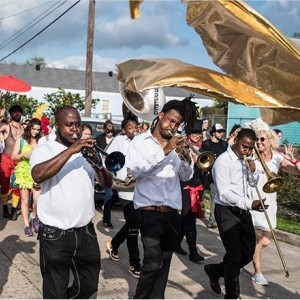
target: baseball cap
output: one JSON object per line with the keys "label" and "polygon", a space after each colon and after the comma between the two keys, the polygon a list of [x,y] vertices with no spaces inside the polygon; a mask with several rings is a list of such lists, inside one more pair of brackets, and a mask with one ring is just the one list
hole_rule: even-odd
{"label": "baseball cap", "polygon": [[226,131],[222,125],[218,123],[214,124],[211,131],[214,132],[224,132]]}

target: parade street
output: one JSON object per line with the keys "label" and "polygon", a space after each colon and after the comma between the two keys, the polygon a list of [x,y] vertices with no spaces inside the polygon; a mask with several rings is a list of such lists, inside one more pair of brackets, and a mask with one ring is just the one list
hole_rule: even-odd
{"label": "parade street", "polygon": [[[32,238],[24,236],[22,219],[20,215],[17,221],[9,221],[0,217],[0,258],[1,262],[0,275],[0,298],[31,299],[42,298],[42,279],[39,267],[39,246],[35,234]],[[174,254],[172,261],[168,284],[166,291],[166,298],[173,299],[190,299],[194,298],[205,299],[211,298],[222,299],[224,295],[224,288],[223,279],[220,280],[222,291],[220,295],[214,294],[210,288],[208,279],[203,268],[204,264],[219,262],[224,254],[224,249],[216,229],[210,229],[206,227],[207,220],[198,221],[197,226],[198,234],[197,239],[198,247],[205,260],[202,264],[196,264],[189,261],[188,256]],[[273,241],[271,245],[265,249],[263,255],[263,273],[269,282],[269,286],[259,286],[250,279],[253,270],[252,263],[243,269],[240,276],[241,288],[241,298],[262,298],[285,299],[300,298],[300,287],[299,283],[300,273],[299,247],[279,241],[290,275],[287,279],[279,256]],[[112,261],[106,251],[106,244],[124,223],[123,215],[119,207],[112,210],[112,222],[116,228],[108,230],[102,227],[102,212],[98,210],[94,219],[101,248],[101,272],[99,280],[98,299],[119,298],[125,299],[133,297],[137,282],[128,272],[128,254],[126,244],[120,246],[119,253],[121,258],[119,262]],[[182,247],[188,251],[187,244],[183,240]],[[139,248],[142,254],[142,243]]]}

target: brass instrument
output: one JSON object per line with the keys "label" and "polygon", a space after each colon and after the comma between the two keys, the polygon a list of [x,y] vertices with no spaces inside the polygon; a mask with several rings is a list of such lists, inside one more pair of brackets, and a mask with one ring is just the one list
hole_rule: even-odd
{"label": "brass instrument", "polygon": [[113,152],[109,154],[103,150],[96,144],[95,144],[91,147],[83,147],[81,151],[81,152],[83,156],[92,166],[97,168],[100,169],[103,167],[102,158],[103,155],[106,156],[105,162],[105,166],[107,170],[114,173],[120,170],[121,170],[125,163],[125,157],[121,152],[117,151]]}
{"label": "brass instrument", "polygon": [[188,150],[192,150],[195,154],[199,155],[196,162],[196,165],[199,169],[204,170],[210,168],[213,164],[215,160],[215,156],[213,152],[207,151],[201,152],[198,150],[193,146],[184,141],[176,150],[176,151],[183,159],[187,161],[188,157],[190,157],[190,151]]}
{"label": "brass instrument", "polygon": [[[282,253],[278,242],[276,238],[275,233],[269,218],[264,201],[266,199],[262,199],[259,189],[257,185],[255,185],[255,188],[259,199],[269,227],[277,249],[279,255],[284,269],[286,273],[285,277],[289,277],[289,272]],[[269,174],[271,174],[270,182],[268,179],[268,182],[264,185],[263,189],[265,192],[265,186],[268,191],[274,189],[273,192],[277,191],[283,188],[284,186],[283,184],[279,185],[281,177],[275,177],[270,171],[267,167],[259,153],[258,157],[269,179]],[[247,158],[244,154],[243,159],[245,162],[250,174],[253,176],[252,172],[251,172],[249,164],[247,160]],[[258,150],[256,144],[255,146],[255,150],[258,155]],[[272,192],[268,192],[266,193],[270,193]],[[277,180],[274,179],[279,179]]]}
{"label": "brass instrument", "polygon": [[113,176],[113,183],[111,187],[113,189],[123,192],[131,192],[135,189],[134,188],[136,182],[132,174],[128,173],[125,179],[124,180],[120,179],[115,176]]}
{"label": "brass instrument", "polygon": [[257,145],[256,144],[254,148],[256,153],[256,154],[261,163],[266,175],[268,179],[267,183],[263,186],[263,191],[266,193],[272,193],[277,192],[284,188],[286,186],[287,182],[284,178],[277,176],[269,170],[261,156],[257,147]]}

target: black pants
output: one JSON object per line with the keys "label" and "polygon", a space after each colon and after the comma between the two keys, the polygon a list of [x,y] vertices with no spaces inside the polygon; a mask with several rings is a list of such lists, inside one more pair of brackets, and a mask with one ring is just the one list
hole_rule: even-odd
{"label": "black pants", "polygon": [[178,248],[179,242],[180,214],[176,211],[165,213],[154,211],[148,211],[140,210],[140,229],[144,252],[144,256],[143,265],[141,269],[141,276],[139,280],[134,298],[139,299],[163,299],[168,278],[171,260],[174,250]]}
{"label": "black pants", "polygon": [[[40,232],[39,236],[40,242],[40,266],[43,279],[43,298],[52,299],[81,298],[88,298],[98,291],[98,285],[100,269],[100,251],[93,223],[90,223],[81,231],[62,230],[57,228],[44,225],[40,226]],[[75,278],[72,286],[68,288],[70,271],[71,269]]]}
{"label": "black pants", "polygon": [[240,288],[239,279],[240,269],[252,261],[255,249],[256,238],[251,215],[249,212],[240,210],[232,207],[223,206],[216,204],[215,207],[215,216],[221,239],[226,251],[223,260],[220,264],[214,266],[214,272],[220,277],[224,277],[226,294],[225,293],[225,298],[234,299],[238,298],[240,294]]}
{"label": "black pants", "polygon": [[112,245],[113,249],[118,249],[121,244],[126,240],[129,254],[129,261],[130,265],[136,267],[140,267],[140,263],[138,243],[139,225],[139,218],[138,211],[134,209],[133,201],[126,200],[124,199],[120,199],[121,204],[123,208],[124,217],[126,222],[123,226],[114,237],[112,240]]}

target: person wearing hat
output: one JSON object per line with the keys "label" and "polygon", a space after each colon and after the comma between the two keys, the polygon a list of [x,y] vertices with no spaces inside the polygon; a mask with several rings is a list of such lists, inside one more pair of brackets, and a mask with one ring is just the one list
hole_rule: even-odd
{"label": "person wearing hat", "polygon": [[[138,211],[134,209],[133,200],[133,192],[118,191],[119,200],[122,206],[125,220],[126,221],[123,226],[107,244],[107,248],[109,252],[110,258],[114,261],[119,261],[120,259],[118,252],[118,249],[126,239],[129,256],[129,274],[136,278],[140,278],[140,261],[138,243],[139,228],[138,217]],[[122,130],[121,134],[115,137],[106,150],[108,154],[117,151],[122,153],[126,156],[129,146],[132,140],[138,132],[138,122],[137,118],[131,117],[127,117],[122,121],[121,126]],[[125,180],[128,174],[125,166],[116,174],[118,179]]]}
{"label": "person wearing hat", "polygon": [[[203,181],[203,171],[199,169],[195,164],[194,167],[194,175],[190,180],[186,181],[181,181],[182,205],[181,215],[182,219],[181,228],[181,240],[185,235],[189,250],[189,260],[195,263],[199,263],[204,260],[204,257],[199,254],[197,247],[197,239],[196,218],[202,219],[203,217],[202,207],[201,200],[204,192]],[[189,132],[187,132],[187,137],[186,142],[193,147],[198,150],[201,148],[202,142],[202,121],[198,119],[193,129]],[[176,252],[183,255],[187,254],[184,249],[180,246]],[[198,155],[192,154],[194,162],[196,162]]]}
{"label": "person wearing hat", "polygon": [[[227,142],[223,140],[225,130],[221,124],[217,123],[212,126],[211,132],[210,130],[211,138],[209,139],[204,141],[201,148],[200,152],[207,151],[209,151],[215,154],[216,158],[221,154],[227,150],[228,144]],[[211,168],[207,170],[207,179],[209,184],[209,188],[211,193],[210,202],[210,215],[208,224],[208,228],[216,228],[217,226],[214,215],[214,209],[215,205],[213,200],[213,195],[215,194],[216,190],[211,173]]]}
{"label": "person wearing hat", "polygon": [[23,112],[22,107],[18,105],[14,105],[9,108],[9,113],[11,118],[10,122],[6,123],[1,123],[0,128],[0,133],[2,133],[4,138],[4,143],[5,147],[1,157],[1,172],[0,176],[1,190],[1,195],[3,206],[3,218],[9,218],[12,220],[17,220],[17,207],[19,203],[20,197],[20,190],[16,187],[13,188],[12,202],[12,206],[11,213],[9,213],[8,204],[8,196],[10,188],[10,183],[11,177],[14,172],[15,167],[17,162],[12,160],[11,156],[16,142],[24,133],[24,128],[21,123],[21,119]]}

